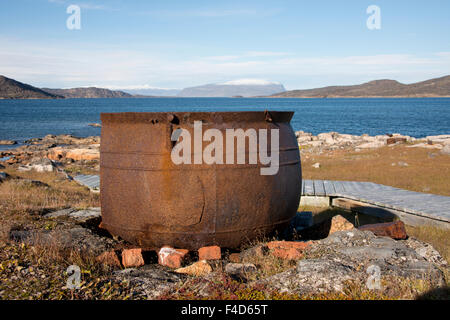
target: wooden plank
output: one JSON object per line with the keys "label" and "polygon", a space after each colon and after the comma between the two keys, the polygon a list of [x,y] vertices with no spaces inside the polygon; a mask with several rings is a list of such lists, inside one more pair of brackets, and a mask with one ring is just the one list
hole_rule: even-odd
{"label": "wooden plank", "polygon": [[357,186],[358,190],[363,191],[365,191],[370,192],[375,190],[375,189],[372,183],[364,182],[357,182]]}
{"label": "wooden plank", "polygon": [[311,180],[305,180],[305,190],[304,194],[307,195],[314,195],[314,188],[313,181]]}
{"label": "wooden plank", "polygon": [[93,191],[97,191],[99,189],[100,185],[100,177],[97,175],[78,175],[74,177],[74,180],[80,184],[86,186]]}
{"label": "wooden plank", "polygon": [[370,189],[375,191],[380,190],[385,190],[386,188],[387,187],[379,184],[378,184],[370,182],[365,183],[369,186],[370,186]]}
{"label": "wooden plank", "polygon": [[322,180],[313,180],[314,186],[314,192],[316,196],[325,196],[325,190],[324,185]]}
{"label": "wooden plank", "polygon": [[345,193],[346,191],[344,187],[344,185],[342,181],[333,181],[333,186],[335,190],[336,195],[341,195]]}
{"label": "wooden plank", "polygon": [[369,205],[369,204],[358,201],[342,198],[334,198],[332,201],[332,206],[338,207],[347,210],[366,214],[370,215],[389,220],[392,220],[398,216],[389,211],[378,207]]}
{"label": "wooden plank", "polygon": [[327,180],[323,180],[323,185],[325,190],[325,194],[328,196],[332,196],[336,194],[335,188],[334,187],[332,181]]}
{"label": "wooden plank", "polygon": [[360,195],[360,187],[358,182],[350,181],[346,181],[342,183],[345,189],[347,195],[348,193],[353,194]]}

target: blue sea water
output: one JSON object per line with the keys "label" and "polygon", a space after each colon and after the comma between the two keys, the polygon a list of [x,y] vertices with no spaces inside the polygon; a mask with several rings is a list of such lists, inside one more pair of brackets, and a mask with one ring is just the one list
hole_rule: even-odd
{"label": "blue sea water", "polygon": [[111,112],[212,111],[243,111],[264,110],[295,111],[291,124],[295,131],[301,130],[315,134],[332,131],[343,133],[360,135],[365,133],[372,135],[391,133],[399,133],[416,137],[443,134],[450,134],[450,98],[403,98],[319,99],[309,99],[287,98],[278,99],[256,98],[122,98],[118,99],[67,99],[45,100],[0,100],[0,140],[7,139],[21,141],[36,137],[42,137],[48,134],[71,134],[77,136],[100,135],[100,128],[90,127],[89,123],[100,122],[100,112]]}

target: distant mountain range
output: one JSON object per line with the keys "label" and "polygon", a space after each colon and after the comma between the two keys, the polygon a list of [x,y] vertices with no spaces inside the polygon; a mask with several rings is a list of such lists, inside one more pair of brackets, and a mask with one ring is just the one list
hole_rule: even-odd
{"label": "distant mountain range", "polygon": [[[364,98],[381,97],[450,97],[450,76],[446,76],[412,84],[403,84],[394,80],[377,80],[358,85],[342,86],[332,86],[314,89],[285,91],[283,84],[273,82],[251,79],[246,79],[186,88],[182,90],[172,89],[131,89],[127,92],[94,87],[88,87],[65,89],[38,88],[0,75],[0,99],[45,99],[68,98],[131,98],[165,96],[190,97],[256,97],[279,98],[347,98],[360,97]],[[163,90],[158,92],[150,90]]]}
{"label": "distant mountain range", "polygon": [[303,90],[295,90],[279,93],[269,96],[272,98],[284,97],[289,98],[342,98],[347,97],[351,98],[364,97],[362,98],[371,97],[450,97],[450,75],[445,77],[437,78],[421,82],[410,84],[403,84],[394,80],[376,80],[358,85],[342,86],[331,86],[322,88]]}
{"label": "distant mountain range", "polygon": [[133,97],[133,95],[120,91],[115,91],[107,89],[91,87],[85,88],[59,89],[38,88],[0,75],[0,99],[44,99],[67,98],[128,98]]}
{"label": "distant mountain range", "polygon": [[140,89],[121,89],[121,91],[137,96],[156,96],[163,97],[167,96],[167,97],[171,96],[175,96],[182,90],[180,89],[174,89],[154,88],[144,88]]}
{"label": "distant mountain range", "polygon": [[12,79],[0,75],[0,99],[48,99],[63,98],[63,97],[44,91],[40,89],[27,84],[22,83]]}
{"label": "distant mountain range", "polygon": [[115,91],[107,89],[102,88],[90,87],[85,88],[58,89],[42,88],[42,90],[54,95],[61,96],[65,98],[131,98],[134,96],[126,92],[120,91]]}
{"label": "distant mountain range", "polygon": [[179,97],[250,97],[271,95],[277,93],[284,92],[285,88],[282,84],[258,80],[244,80],[231,81],[219,84],[210,84],[199,86],[186,88],[176,95]]}

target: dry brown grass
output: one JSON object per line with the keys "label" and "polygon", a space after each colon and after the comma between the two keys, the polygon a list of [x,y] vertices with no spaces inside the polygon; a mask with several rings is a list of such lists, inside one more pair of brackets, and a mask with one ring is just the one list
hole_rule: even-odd
{"label": "dry brown grass", "polygon": [[[392,147],[387,147],[371,150],[363,150],[359,152],[339,150],[320,155],[302,154],[303,179],[317,179],[363,181],[368,181],[405,189],[414,191],[431,193],[450,196],[450,156],[441,154],[435,149],[409,148],[405,144]],[[311,166],[318,161],[322,166],[317,169]],[[405,167],[399,166],[397,162],[405,162],[409,165]],[[393,167],[392,163],[397,163]]]}
{"label": "dry brown grass", "polygon": [[[99,206],[99,195],[91,193],[88,189],[79,185],[73,181],[69,181],[60,177],[55,173],[18,172],[12,169],[4,170],[15,178],[23,178],[21,179],[10,179],[0,184],[0,213],[0,223],[11,224],[25,224],[34,221],[33,216],[40,215],[49,211],[70,207],[83,208]],[[48,185],[37,185],[27,182],[23,179],[37,180]]]}
{"label": "dry brown grass", "polygon": [[268,254],[263,256],[255,255],[247,258],[242,262],[254,264],[257,268],[257,272],[251,277],[249,279],[253,280],[265,278],[288,270],[294,268],[296,265],[297,260],[288,260],[279,258],[271,254]]}
{"label": "dry brown grass", "polygon": [[98,161],[90,161],[92,162],[85,163],[81,165],[81,164],[74,163],[69,165],[66,165],[64,169],[68,174],[74,176],[79,174],[94,175],[98,175],[99,173],[98,169],[94,168],[98,166]]}
{"label": "dry brown grass", "polygon": [[[0,184],[0,299],[125,299],[130,295],[126,285],[111,281],[111,269],[97,262],[93,253],[76,249],[59,247],[56,243],[39,244],[35,241],[33,246],[9,240],[9,229],[46,229],[51,228],[58,223],[45,219],[40,216],[48,211],[69,207],[83,208],[95,206],[99,206],[99,195],[91,193],[88,189],[61,177],[54,173],[18,172],[13,169],[5,169],[13,178]],[[73,291],[62,288],[66,282],[68,276],[65,269],[70,265],[78,265],[81,269],[82,276],[81,289]],[[24,179],[34,180],[42,182],[47,185],[33,184]]]}
{"label": "dry brown grass", "polygon": [[[120,283],[113,281],[111,275],[112,269],[95,261],[95,257],[88,252],[71,249],[62,249],[53,245],[39,246],[41,245],[30,246],[23,243],[6,243],[0,241],[0,299],[49,299],[53,300],[66,299],[128,299],[131,293],[130,288],[126,283]],[[65,287],[68,279],[67,268],[70,264],[80,266],[81,278],[80,288],[76,290],[70,290]]]}

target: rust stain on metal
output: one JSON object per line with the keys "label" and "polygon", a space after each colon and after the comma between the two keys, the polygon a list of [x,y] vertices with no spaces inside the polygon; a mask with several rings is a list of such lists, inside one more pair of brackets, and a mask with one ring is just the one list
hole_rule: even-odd
{"label": "rust stain on metal", "polygon": [[[301,174],[300,157],[296,139],[290,122],[293,112],[200,112],[134,113],[101,113],[102,126],[101,161],[101,189],[102,225],[113,234],[117,235],[130,242],[151,248],[157,248],[167,245],[195,250],[203,246],[216,245],[233,248],[238,247],[245,241],[286,226],[297,212],[301,190]],[[225,134],[225,129],[279,129],[280,141],[279,172],[273,176],[260,174],[261,164],[185,164],[175,165],[171,159],[171,151],[175,144],[171,140],[171,133],[180,127],[193,134],[193,121],[202,121],[204,130],[215,128]]]}

